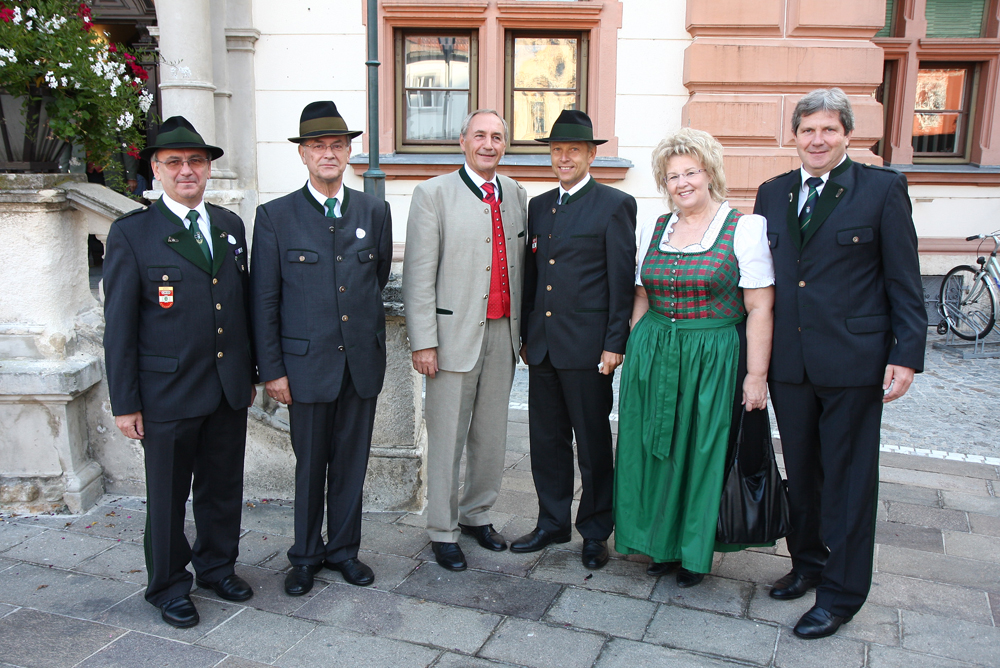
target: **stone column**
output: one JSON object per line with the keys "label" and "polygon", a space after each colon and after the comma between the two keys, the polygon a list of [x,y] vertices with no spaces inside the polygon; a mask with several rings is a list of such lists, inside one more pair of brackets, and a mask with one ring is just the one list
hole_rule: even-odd
{"label": "stone column", "polygon": [[252,231],[252,222],[258,201],[257,192],[257,147],[254,62],[255,44],[261,32],[253,27],[252,7],[249,0],[226,0],[227,15],[225,34],[225,43],[228,62],[228,87],[231,92],[228,109],[230,120],[229,143],[227,148],[231,156],[229,164],[236,174],[236,186],[246,195],[240,204],[240,214],[247,225],[248,236]]}
{"label": "stone column", "polygon": [[839,86],[851,97],[857,121],[850,149],[852,159],[880,164],[881,160],[869,150],[882,134],[882,110],[870,94],[882,82],[883,51],[870,40],[884,22],[884,0],[843,0],[833,11],[830,4],[799,0],[687,0],[687,27],[694,40],[685,52],[684,83],[692,94],[682,113],[682,124],[708,131],[723,143],[731,205],[750,211],[759,183],[799,165],[789,120],[796,102],[803,94],[820,87]]}

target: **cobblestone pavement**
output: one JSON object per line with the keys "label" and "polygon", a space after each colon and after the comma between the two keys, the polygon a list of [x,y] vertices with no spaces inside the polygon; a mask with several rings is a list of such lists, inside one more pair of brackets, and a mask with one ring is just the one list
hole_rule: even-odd
{"label": "cobblestone pavement", "polygon": [[[238,573],[254,586],[255,596],[245,604],[226,603],[205,589],[192,591],[202,623],[185,631],[166,626],[142,596],[146,578],[141,540],[146,518],[142,499],[109,497],[85,516],[0,516],[0,662],[3,666],[220,668],[342,666],[353,668],[511,668],[689,668],[739,666],[786,668],[947,668],[1000,665],[1000,499],[996,498],[1000,467],[889,453],[883,455],[873,588],[867,605],[833,638],[806,642],[791,634],[791,626],[812,603],[812,596],[785,603],[768,597],[769,584],[791,568],[784,545],[718,556],[707,580],[693,589],[679,590],[672,577],[648,578],[640,558],[615,555],[604,569],[589,573],[580,563],[581,538],[534,554],[491,553],[460,537],[471,568],[454,574],[435,565],[419,514],[367,513],[363,522],[361,558],[375,568],[376,584],[365,589],[346,585],[339,574],[324,570],[310,595],[291,599],[281,589],[293,524],[291,503],[272,500],[246,502]],[[536,502],[530,472],[525,411],[512,411],[503,489],[491,518],[509,541],[535,526]]]}

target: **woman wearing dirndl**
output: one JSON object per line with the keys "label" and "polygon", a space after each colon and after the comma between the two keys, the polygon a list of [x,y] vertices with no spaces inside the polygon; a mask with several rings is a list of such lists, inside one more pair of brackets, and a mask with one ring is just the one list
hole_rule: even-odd
{"label": "woman wearing dirndl", "polygon": [[[734,397],[747,411],[766,408],[766,377],[771,351],[774,271],[766,234],[766,220],[758,215],[744,215],[727,205],[722,145],[706,132],[685,128],[661,141],[652,154],[654,179],[674,212],[642,226],[638,238],[638,261],[632,327],[621,375],[615,494],[615,549],[624,554],[646,554],[652,559],[646,573],[657,577],[679,568],[676,576],[679,587],[695,586],[711,570],[720,500],[733,417]],[[745,327],[745,375],[739,395],[737,388],[741,349],[739,328]]]}

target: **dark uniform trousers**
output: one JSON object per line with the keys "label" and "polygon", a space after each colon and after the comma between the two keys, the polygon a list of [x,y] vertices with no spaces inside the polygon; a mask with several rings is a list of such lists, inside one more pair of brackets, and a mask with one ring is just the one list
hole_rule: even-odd
{"label": "dark uniform trousers", "polygon": [[[143,441],[147,489],[147,518],[144,544],[148,574],[147,600],[158,607],[171,600],[189,594],[193,577],[185,567],[190,562],[201,580],[215,582],[231,574],[238,554],[241,519],[247,408],[233,409],[223,396],[218,407],[208,415],[163,422],[144,421],[145,435]],[[192,509],[198,537],[192,549],[184,532],[185,503],[193,490]]]}
{"label": "dark uniform trousers", "polygon": [[[294,513],[295,542],[288,552],[289,562],[294,565],[315,565],[327,560],[335,562],[357,557],[360,543],[363,487],[369,455],[377,398],[362,398],[358,395],[346,364],[338,398],[332,402],[308,403],[294,401],[289,407],[292,446],[296,457],[296,489]],[[326,496],[328,540],[324,546],[322,535],[324,492]]]}
{"label": "dark uniform trousers", "polygon": [[611,430],[608,418],[613,406],[612,375],[600,374],[597,369],[556,369],[547,354],[541,363],[529,365],[529,425],[532,474],[539,502],[538,527],[550,532],[563,533],[571,528],[571,507],[574,491],[573,437],[575,432],[579,467],[582,479],[582,493],[576,521],[577,529],[585,539],[607,540],[613,528],[613,469],[614,461]]}

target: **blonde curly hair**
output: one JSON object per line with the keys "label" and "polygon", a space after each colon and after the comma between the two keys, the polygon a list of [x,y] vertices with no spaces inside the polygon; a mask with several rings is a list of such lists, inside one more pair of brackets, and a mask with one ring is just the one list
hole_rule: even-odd
{"label": "blonde curly hair", "polygon": [[677,210],[667,189],[667,166],[670,159],[678,155],[688,155],[694,159],[705,169],[709,179],[709,193],[714,201],[721,202],[726,199],[727,192],[723,161],[723,147],[713,136],[704,131],[691,128],[683,128],[661,140],[653,151],[651,158],[654,179],[658,190],[666,196],[671,210]]}

